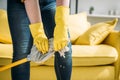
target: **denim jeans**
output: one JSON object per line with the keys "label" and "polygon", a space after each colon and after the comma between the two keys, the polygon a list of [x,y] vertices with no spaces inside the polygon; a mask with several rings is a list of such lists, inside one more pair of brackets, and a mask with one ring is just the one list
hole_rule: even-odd
{"label": "denim jeans", "polygon": [[[13,43],[13,58],[12,62],[14,62],[20,59],[27,57],[27,56],[30,52],[31,48],[33,44],[33,40],[32,36],[30,32],[29,26],[30,22],[26,13],[24,4],[20,2],[22,0],[8,0],[7,5],[8,3],[7,8],[8,18],[10,29],[11,34]],[[48,38],[48,39],[52,37],[53,37],[53,35],[55,24],[54,18],[55,14],[56,4],[56,0],[40,0],[39,2],[40,4],[42,19],[44,27],[44,29],[45,33]],[[71,56],[72,54],[71,43],[69,43],[68,46],[70,49],[69,51],[65,53],[65,58],[61,57],[60,56],[58,52],[55,53],[55,70],[57,78],[57,80],[70,80],[71,76],[72,68],[72,60]],[[11,71],[12,76],[12,80],[30,80],[30,62],[27,62],[12,68]]]}

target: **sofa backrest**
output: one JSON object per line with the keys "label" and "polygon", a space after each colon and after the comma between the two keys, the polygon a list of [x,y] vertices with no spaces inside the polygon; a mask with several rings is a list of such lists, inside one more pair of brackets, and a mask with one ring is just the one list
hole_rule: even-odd
{"label": "sofa backrest", "polygon": [[[87,20],[87,13],[85,12],[80,12],[82,13],[74,14],[69,16],[69,29],[71,38],[70,38],[72,43],[74,43],[75,40],[87,30],[89,29],[90,25],[90,24]],[[10,32],[8,22],[7,14],[6,10],[4,10],[0,9],[0,42],[5,43],[12,43]]]}
{"label": "sofa backrest", "polygon": [[77,41],[77,38],[89,29],[91,25],[88,21],[87,18],[87,13],[85,12],[81,12],[81,13],[70,15],[69,20],[69,29],[71,38],[71,42],[74,43],[75,41],[76,39]]}
{"label": "sofa backrest", "polygon": [[5,43],[12,43],[11,37],[8,24],[7,13],[5,10],[0,9],[0,42]]}

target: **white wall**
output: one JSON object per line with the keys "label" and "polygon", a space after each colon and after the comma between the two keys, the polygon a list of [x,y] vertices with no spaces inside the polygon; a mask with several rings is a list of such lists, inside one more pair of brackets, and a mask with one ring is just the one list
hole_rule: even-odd
{"label": "white wall", "polygon": [[[78,12],[85,11],[87,11],[88,12],[90,7],[93,6],[95,10],[94,9],[94,13],[101,14],[108,14],[108,11],[111,10],[115,10],[119,11],[119,15],[120,13],[120,0],[78,0]],[[76,0],[71,0],[71,3],[74,4]],[[74,11],[72,8],[72,14]],[[71,6],[73,7],[73,5]]]}
{"label": "white wall", "polygon": [[0,9],[7,9],[7,0],[0,0]]}
{"label": "white wall", "polygon": [[[101,14],[102,15],[106,14],[104,15],[108,15],[109,14],[109,10],[116,10],[117,11],[117,15],[120,16],[120,0],[78,0],[78,13],[83,11],[87,11],[85,12],[89,13],[89,9],[92,5],[94,7],[94,11],[93,14],[98,14],[96,15],[100,14],[99,15]],[[92,24],[94,24],[100,22],[111,20],[115,19],[113,18],[106,18],[102,17],[104,18],[100,17],[88,17],[88,21]],[[76,4],[75,6],[76,0],[71,0],[71,14],[75,14],[75,8]],[[115,28],[116,30],[120,30],[120,17],[117,25]]]}

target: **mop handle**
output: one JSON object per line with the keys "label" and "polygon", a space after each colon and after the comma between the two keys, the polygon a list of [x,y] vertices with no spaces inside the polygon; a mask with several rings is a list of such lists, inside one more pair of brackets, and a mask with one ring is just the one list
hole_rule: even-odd
{"label": "mop handle", "polygon": [[26,62],[28,61],[27,58],[26,58],[19,60],[10,64],[6,65],[2,67],[0,67],[0,72],[8,69],[16,66]]}

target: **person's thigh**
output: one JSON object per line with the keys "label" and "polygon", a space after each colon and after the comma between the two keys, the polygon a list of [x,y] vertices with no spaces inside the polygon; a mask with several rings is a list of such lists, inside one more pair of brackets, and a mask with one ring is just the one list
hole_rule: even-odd
{"label": "person's thigh", "polygon": [[25,8],[23,3],[15,2],[11,4],[11,2],[9,1],[14,1],[16,0],[8,0],[8,8],[7,6],[8,17],[9,25],[12,38],[13,44],[14,53],[13,56],[16,56],[17,55],[18,57],[22,57],[22,56],[18,56],[18,55],[22,55],[25,54],[26,56],[24,56],[25,57],[29,54],[30,49],[32,45],[32,38],[29,27],[29,20],[26,13]]}
{"label": "person's thigh", "polygon": [[[7,7],[8,18],[10,30],[12,38],[13,44],[13,58],[12,62],[14,62],[20,59],[27,57],[27,56],[30,52],[30,50],[32,46],[32,37],[30,33],[29,26],[29,21],[26,13],[25,8],[23,3],[19,3],[21,2],[18,0],[8,0]],[[30,70],[30,63],[28,62],[23,64],[22,64],[13,68],[12,67],[11,73],[12,71],[12,80],[29,80]]]}
{"label": "person's thigh", "polygon": [[61,54],[58,52],[55,53],[55,66],[54,64],[57,78],[57,80],[70,80],[72,71],[72,52],[71,43],[69,43],[68,46],[69,47],[69,51],[68,51],[64,53],[65,55],[65,57],[59,55]]}

